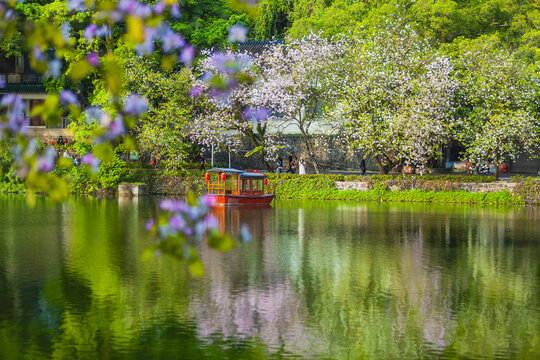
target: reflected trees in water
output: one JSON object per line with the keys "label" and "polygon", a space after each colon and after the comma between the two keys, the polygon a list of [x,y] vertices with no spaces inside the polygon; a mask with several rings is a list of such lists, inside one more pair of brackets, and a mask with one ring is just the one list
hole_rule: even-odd
{"label": "reflected trees in water", "polygon": [[67,205],[53,205],[44,200],[31,211],[11,200],[9,213],[0,219],[0,358],[12,358],[23,354],[30,357],[75,358],[154,356],[176,359],[180,351],[187,358],[287,357],[374,358],[486,357],[507,356],[527,358],[540,353],[539,335],[539,216],[538,210],[416,206],[377,204],[323,203],[278,203],[274,209],[223,212],[220,217],[224,231],[238,232],[244,223],[250,226],[253,240],[224,255],[209,249],[203,242],[197,245],[208,274],[200,280],[192,280],[184,267],[163,256],[144,264],[139,256],[150,241],[143,224],[156,204],[72,199]]}

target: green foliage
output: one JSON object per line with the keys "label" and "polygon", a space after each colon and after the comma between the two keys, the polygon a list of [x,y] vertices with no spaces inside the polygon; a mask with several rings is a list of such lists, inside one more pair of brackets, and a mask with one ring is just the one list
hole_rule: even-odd
{"label": "green foliage", "polygon": [[74,167],[66,174],[70,181],[70,189],[72,193],[79,194],[87,194],[92,193],[98,190],[98,186],[97,182],[84,167]]}
{"label": "green foliage", "polygon": [[249,28],[251,25],[251,20],[247,14],[243,13],[237,13],[230,8],[226,1],[222,0],[191,0],[181,2],[182,17],[171,24],[172,29],[180,33],[192,44],[198,48],[222,47],[225,45],[228,33],[228,29],[235,24],[243,24]]}
{"label": "green foliage", "polygon": [[263,0],[258,2],[258,14],[256,19],[254,32],[257,39],[266,39],[279,38],[283,37],[284,31],[288,23],[287,15],[289,11],[289,1],[283,0]]}
{"label": "green foliage", "polygon": [[[476,175],[404,175],[377,175],[367,176],[357,175],[325,174],[307,174],[301,176],[301,178],[314,179],[324,178],[334,181],[353,181],[376,182],[382,182],[394,180],[401,181],[421,180],[426,181],[445,181],[459,183],[490,183],[495,181],[492,177]],[[298,178],[299,175],[286,173],[282,174],[269,173],[265,175],[270,179],[291,179]]]}
{"label": "green foliage", "polygon": [[14,157],[12,150],[13,145],[13,141],[9,140],[0,140],[0,181],[4,181],[8,179],[13,171],[13,167]]}
{"label": "green foliage", "polygon": [[85,118],[84,113],[78,117],[72,120],[68,126],[68,131],[70,135],[73,140],[73,149],[77,154],[83,155],[91,152],[92,146],[91,140],[91,136],[96,130],[98,126],[95,122],[88,123]]}
{"label": "green foliage", "polygon": [[206,193],[206,185],[204,179],[204,175],[205,171],[185,170],[180,170],[173,172],[168,172],[151,168],[147,169],[138,167],[140,168],[134,168],[126,169],[120,182],[133,183],[143,183],[148,185],[148,193],[155,195],[167,195],[182,196],[191,191],[196,195],[200,196]]}
{"label": "green foliage", "polygon": [[68,180],[70,192],[76,194],[92,194],[99,190],[116,191],[119,183],[125,179],[128,172],[126,163],[118,158],[115,154],[110,161],[102,163],[97,174],[93,174],[89,168],[85,166],[73,166],[68,169],[55,168],[54,173],[57,177]]}
{"label": "green foliage", "polygon": [[526,177],[516,176],[512,177],[512,181],[517,183],[514,192],[525,204],[529,205],[536,204],[540,204],[540,179],[532,177]]}
{"label": "green foliage", "polygon": [[26,188],[23,179],[22,179],[16,175],[13,152],[13,141],[10,139],[0,139],[0,193],[26,193]]}
{"label": "green foliage", "polygon": [[125,162],[122,161],[115,155],[111,161],[102,163],[99,170],[97,177],[97,181],[102,189],[116,189],[121,180],[125,174]]}
{"label": "green foliage", "polygon": [[149,102],[149,110],[146,117],[140,121],[136,129],[136,133],[139,149],[145,153],[160,157],[160,166],[171,173],[180,168],[188,161],[200,152],[199,148],[185,139],[186,127],[192,122],[194,114],[198,112],[205,103],[190,96],[190,91],[194,78],[190,69],[166,71],[159,68],[159,58],[143,59],[126,52],[125,56],[126,78],[126,86],[128,90],[144,96]]}
{"label": "green foliage", "polygon": [[461,38],[473,39],[485,35],[494,35],[503,42],[513,46],[518,45],[525,56],[534,59],[538,59],[540,14],[536,1],[490,0],[485,1],[467,0],[463,1],[443,0],[410,1],[402,0],[372,1],[338,0],[326,1],[294,0],[293,9],[289,15],[291,23],[287,33],[294,37],[304,36],[310,32],[322,29],[331,35],[352,32],[371,32],[374,26],[382,24],[389,18],[400,18],[402,22],[412,24],[420,34],[441,43],[449,43]]}
{"label": "green foliage", "polygon": [[285,173],[281,174],[273,173],[266,173],[268,179],[296,179],[300,178],[313,179],[323,179],[333,181],[345,181],[345,176],[340,174],[305,174],[300,177],[296,174]]}
{"label": "green foliage", "polygon": [[5,182],[1,181],[0,182],[0,193],[11,193],[22,194],[26,193],[26,188],[24,184],[24,183]]}
{"label": "green foliage", "polygon": [[332,36],[347,32],[357,33],[361,31],[362,25],[362,20],[367,14],[369,9],[367,4],[363,2],[352,2],[349,0],[336,0],[328,7],[320,10],[311,15],[303,15],[299,10],[294,14],[295,19],[287,33],[294,38],[299,38],[307,35],[311,32],[324,31],[325,36]]}

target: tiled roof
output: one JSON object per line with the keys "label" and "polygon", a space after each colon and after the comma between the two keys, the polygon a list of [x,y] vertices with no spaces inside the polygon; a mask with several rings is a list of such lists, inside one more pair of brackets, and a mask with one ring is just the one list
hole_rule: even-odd
{"label": "tiled roof", "polygon": [[238,50],[242,52],[246,52],[254,54],[258,54],[263,52],[266,48],[280,44],[284,44],[284,40],[254,40],[252,41],[238,42]]}
{"label": "tiled roof", "polygon": [[46,90],[44,84],[6,84],[4,88],[0,88],[0,93],[7,93],[28,94],[46,94]]}

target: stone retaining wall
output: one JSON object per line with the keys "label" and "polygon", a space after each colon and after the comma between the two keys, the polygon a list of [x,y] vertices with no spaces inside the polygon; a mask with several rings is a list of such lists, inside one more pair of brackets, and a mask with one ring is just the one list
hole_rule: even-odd
{"label": "stone retaining wall", "polygon": [[509,182],[496,182],[492,183],[460,183],[460,189],[469,192],[477,192],[481,193],[496,192],[506,190],[513,193],[515,189],[518,184]]}
{"label": "stone retaining wall", "polygon": [[[518,184],[517,183],[503,182],[495,182],[493,183],[453,183],[459,190],[463,190],[469,192],[477,192],[482,193],[504,191],[502,190],[507,190],[513,193],[515,188]],[[368,191],[368,182],[335,182],[335,187],[339,190],[347,190]],[[391,191],[395,191],[400,190],[398,186],[392,185],[388,187]]]}
{"label": "stone retaining wall", "polygon": [[366,182],[335,182],[334,184],[337,189],[340,190],[348,190],[367,191],[368,189],[368,183]]}
{"label": "stone retaining wall", "polygon": [[137,197],[142,196],[147,194],[147,186],[143,184],[132,184],[122,183],[118,185],[118,196],[121,197],[128,197],[126,198]]}

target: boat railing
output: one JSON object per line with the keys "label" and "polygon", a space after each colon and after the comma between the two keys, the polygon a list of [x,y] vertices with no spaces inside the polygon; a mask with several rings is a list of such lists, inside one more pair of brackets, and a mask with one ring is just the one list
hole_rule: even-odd
{"label": "boat railing", "polygon": [[208,183],[208,193],[211,194],[224,194],[225,192],[225,183]]}

